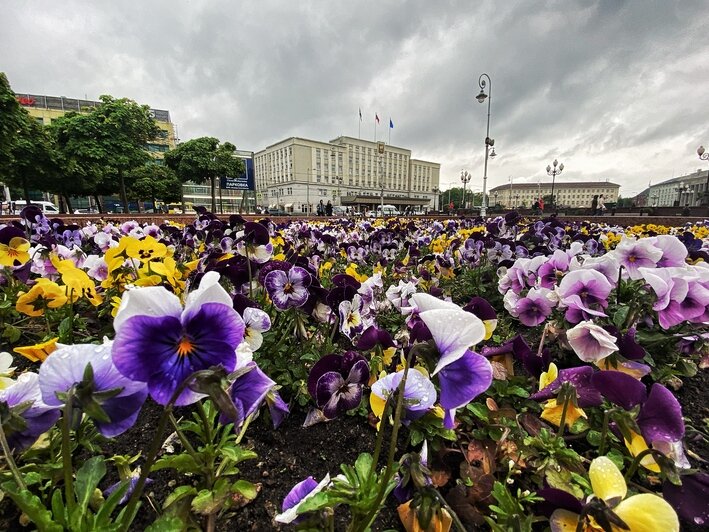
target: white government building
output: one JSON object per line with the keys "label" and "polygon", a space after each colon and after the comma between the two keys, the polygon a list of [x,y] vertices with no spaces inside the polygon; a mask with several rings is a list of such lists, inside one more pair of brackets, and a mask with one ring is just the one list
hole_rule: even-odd
{"label": "white government building", "polygon": [[321,199],[324,205],[329,201],[335,206],[349,207],[360,212],[377,207],[381,202],[395,206],[401,211],[408,207],[413,210],[423,212],[437,209],[436,198],[439,191],[440,164],[411,158],[411,150],[377,142],[342,136],[328,142],[293,137],[282,140],[254,154],[254,166],[257,203],[260,207],[281,209],[293,213],[314,213]]}
{"label": "white government building", "polygon": [[[559,207],[590,208],[594,196],[604,196],[604,203],[613,203],[618,201],[620,185],[609,182],[558,182],[554,183],[554,192],[556,203]],[[503,208],[531,208],[538,198],[546,198],[552,194],[552,182],[539,183],[513,183],[497,186],[490,189],[488,199],[490,205],[497,205]]]}
{"label": "white government building", "polygon": [[703,198],[709,190],[709,175],[707,170],[698,169],[696,172],[682,176],[673,178],[654,185],[651,185],[647,191],[646,205],[659,207],[668,206],[698,206],[703,204]]}

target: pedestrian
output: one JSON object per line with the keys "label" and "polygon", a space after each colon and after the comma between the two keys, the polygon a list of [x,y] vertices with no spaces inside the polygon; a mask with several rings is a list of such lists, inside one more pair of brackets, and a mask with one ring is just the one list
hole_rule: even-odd
{"label": "pedestrian", "polygon": [[599,199],[598,195],[594,195],[591,204],[591,213],[592,215],[596,215],[598,210],[598,199]]}
{"label": "pedestrian", "polygon": [[540,197],[538,201],[539,205],[539,214],[542,215],[544,214],[544,202],[542,197]]}
{"label": "pedestrian", "polygon": [[318,204],[317,207],[317,215],[320,216],[324,216],[325,212],[325,207],[322,199],[321,199]]}
{"label": "pedestrian", "polygon": [[327,217],[328,216],[332,216],[333,214],[333,206],[330,200],[329,199],[325,208]]}
{"label": "pedestrian", "polygon": [[601,215],[605,214],[606,209],[607,209],[604,202],[604,195],[600,195],[598,199],[598,207],[599,215]]}

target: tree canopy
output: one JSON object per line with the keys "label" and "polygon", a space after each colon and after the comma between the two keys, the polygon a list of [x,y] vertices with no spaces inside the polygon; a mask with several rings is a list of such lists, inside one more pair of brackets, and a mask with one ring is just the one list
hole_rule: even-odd
{"label": "tree canopy", "polygon": [[244,170],[243,161],[235,156],[236,147],[227,141],[222,143],[215,137],[200,137],[181,144],[175,149],[165,154],[165,162],[168,167],[173,169],[182,183],[190,181],[196,183],[202,183],[209,181],[211,185],[211,210],[216,213],[216,178],[220,176],[236,176]]}

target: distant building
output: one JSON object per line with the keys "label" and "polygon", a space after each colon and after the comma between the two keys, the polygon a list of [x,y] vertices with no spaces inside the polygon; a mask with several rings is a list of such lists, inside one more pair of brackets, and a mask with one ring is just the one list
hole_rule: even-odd
{"label": "distant building", "polygon": [[[605,203],[613,203],[618,201],[620,185],[609,182],[556,182],[554,186],[555,204],[561,207],[569,207],[580,208],[591,207],[593,197],[603,195]],[[545,198],[552,194],[551,183],[516,183],[494,187],[489,192],[488,201],[490,205],[498,205],[504,208],[531,207],[538,198]]]}
{"label": "distant building", "polygon": [[648,190],[648,206],[698,206],[707,203],[706,195],[709,191],[709,173],[705,170],[698,169],[696,172],[682,176],[673,178],[650,186]]}
{"label": "distant building", "polygon": [[254,155],[255,178],[258,204],[263,207],[276,208],[295,213],[315,213],[320,200],[360,211],[374,208],[381,203],[382,195],[384,204],[395,205],[401,212],[407,207],[416,210],[427,211],[438,207],[434,202],[439,188],[440,164],[411,158],[411,150],[385,144],[342,136],[328,142],[294,137],[288,138],[267,147]]}
{"label": "distant building", "polygon": [[[99,101],[76,99],[62,97],[17,93],[16,97],[18,102],[28,111],[29,115],[43,125],[48,125],[54,120],[72,111],[87,113],[103,103]],[[155,120],[157,125],[161,130],[157,137],[145,146],[146,150],[156,159],[158,163],[162,163],[163,155],[167,150],[175,148],[176,142],[175,127],[171,121],[169,111],[165,110],[151,109],[150,114]]]}

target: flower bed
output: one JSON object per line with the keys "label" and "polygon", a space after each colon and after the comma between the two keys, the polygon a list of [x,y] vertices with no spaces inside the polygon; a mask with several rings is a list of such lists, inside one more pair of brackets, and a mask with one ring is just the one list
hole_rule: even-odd
{"label": "flower bed", "polygon": [[28,207],[19,220],[0,224],[0,334],[7,353],[0,354],[0,440],[6,460],[0,472],[1,510],[7,528],[26,522],[41,530],[131,530],[238,529],[437,530],[487,528],[496,530],[583,529],[675,530],[703,526],[707,517],[705,366],[709,365],[709,224],[700,221],[676,227],[644,224],[626,227],[558,219],[524,220],[514,213],[486,221],[421,219],[247,221],[237,215],[222,219],[203,211],[190,224],[101,223],[65,224]]}

